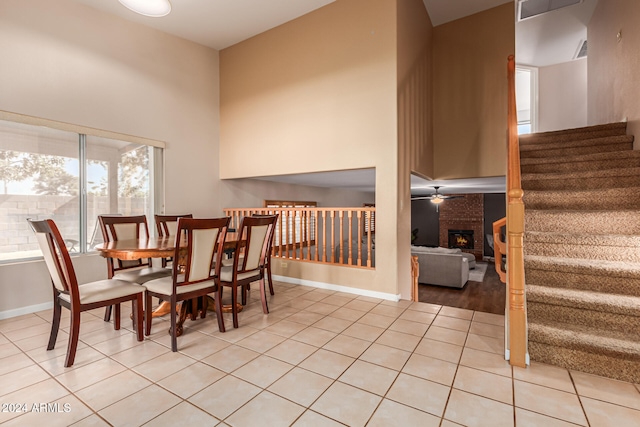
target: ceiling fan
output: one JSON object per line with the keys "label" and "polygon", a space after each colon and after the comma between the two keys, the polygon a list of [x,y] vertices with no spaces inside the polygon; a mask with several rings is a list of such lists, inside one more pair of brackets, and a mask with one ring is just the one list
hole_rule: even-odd
{"label": "ceiling fan", "polygon": [[417,200],[430,200],[432,204],[436,204],[436,210],[438,209],[438,205],[446,199],[462,198],[465,196],[459,196],[443,195],[439,193],[440,186],[434,186],[435,192],[434,194],[427,196],[419,196],[410,198],[412,201]]}

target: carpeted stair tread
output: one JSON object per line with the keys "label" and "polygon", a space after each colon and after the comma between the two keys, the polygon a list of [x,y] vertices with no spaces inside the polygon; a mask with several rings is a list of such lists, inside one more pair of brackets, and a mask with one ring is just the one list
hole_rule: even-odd
{"label": "carpeted stair tread", "polygon": [[578,139],[590,139],[609,136],[622,135],[626,134],[627,122],[619,122],[606,124],[572,129],[544,132],[526,135],[520,135],[519,140],[520,146],[547,141],[568,141]]}
{"label": "carpeted stair tread", "polygon": [[[560,289],[552,287],[536,285],[526,285],[527,299],[527,303],[534,302],[566,307],[572,307],[584,310],[598,311],[636,317],[635,324],[640,327],[640,297],[636,296],[610,294],[606,293],[571,289]],[[640,340],[640,330],[638,330],[638,337]]]}
{"label": "carpeted stair tread", "polygon": [[593,170],[632,167],[640,167],[640,150],[628,150],[601,152],[592,154],[560,157],[534,157],[521,159],[521,170],[523,174],[528,173],[558,173],[567,171],[584,170]]}
{"label": "carpeted stair tread", "polygon": [[571,145],[563,145],[559,144],[549,147],[542,145],[533,145],[534,149],[526,149],[521,146],[520,153],[521,159],[532,158],[564,157],[573,156],[586,155],[598,153],[631,150],[633,146],[633,137],[612,137],[615,139],[594,140],[587,144],[583,140],[581,145],[576,142]]}
{"label": "carpeted stair tread", "polygon": [[570,172],[539,174],[522,174],[522,188],[525,190],[553,190],[574,189],[578,190],[587,189],[612,188],[634,186],[640,186],[640,167],[631,167],[629,168],[618,168],[599,170],[578,170]]}
{"label": "carpeted stair tread", "polygon": [[640,209],[640,186],[632,186],[634,187],[613,188],[558,190],[529,190],[525,192],[523,198],[526,208],[538,210],[546,209],[555,210],[619,210]]}
{"label": "carpeted stair tread", "polygon": [[525,214],[525,230],[532,231],[554,231],[560,233],[581,233],[604,234],[619,234],[623,235],[640,234],[640,210],[634,209],[611,211],[584,210],[580,211],[550,210],[526,209]]}
{"label": "carpeted stair tread", "polygon": [[531,231],[525,233],[525,240],[528,244],[524,247],[526,255],[534,255],[561,258],[582,258],[592,260],[605,260],[638,263],[637,268],[640,269],[640,235],[609,235],[587,234],[544,232],[537,232]]}
{"label": "carpeted stair tread", "polygon": [[564,323],[553,324],[538,322],[529,322],[529,340],[558,346],[583,350],[598,354],[603,354],[640,362],[640,342],[637,330],[626,334],[603,329],[599,329]]}
{"label": "carpeted stair tread", "polygon": [[640,271],[638,263],[621,261],[595,261],[587,259],[550,257],[530,255],[526,255],[524,259],[525,263],[525,268],[528,266],[541,270],[546,270],[573,273],[582,273],[599,276],[610,276],[628,279],[640,279]]}
{"label": "carpeted stair tread", "polygon": [[611,136],[588,139],[578,139],[569,141],[553,142],[531,143],[519,146],[521,153],[527,153],[537,151],[547,151],[565,148],[575,148],[595,146],[604,146],[608,145],[628,143],[632,144],[634,140],[634,136],[628,135],[619,135],[615,136]]}

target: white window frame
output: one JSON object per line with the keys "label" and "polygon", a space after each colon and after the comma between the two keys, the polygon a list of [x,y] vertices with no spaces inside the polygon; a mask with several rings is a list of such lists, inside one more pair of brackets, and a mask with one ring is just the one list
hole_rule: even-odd
{"label": "white window frame", "polygon": [[531,133],[535,133],[538,132],[538,104],[539,106],[538,97],[538,68],[532,66],[522,65],[516,64],[516,71],[519,69],[525,70],[529,72],[531,81],[530,82],[530,113]]}

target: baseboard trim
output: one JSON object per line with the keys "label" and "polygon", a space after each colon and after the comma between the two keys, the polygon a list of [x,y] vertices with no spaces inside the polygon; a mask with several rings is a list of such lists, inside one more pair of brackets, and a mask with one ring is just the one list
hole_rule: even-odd
{"label": "baseboard trim", "polygon": [[400,300],[400,294],[397,295],[367,290],[349,287],[333,284],[283,276],[274,275],[272,279],[283,282],[313,287],[321,289],[325,289],[359,295],[387,300],[396,302]]}
{"label": "baseboard trim", "polygon": [[35,305],[27,306],[16,309],[8,310],[0,312],[0,320],[16,317],[41,311],[51,309],[53,308],[53,302],[44,303]]}

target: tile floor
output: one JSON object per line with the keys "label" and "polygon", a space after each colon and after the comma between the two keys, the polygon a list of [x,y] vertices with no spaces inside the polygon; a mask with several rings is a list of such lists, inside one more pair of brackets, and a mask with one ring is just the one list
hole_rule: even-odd
{"label": "tile floor", "polygon": [[218,333],[215,315],[185,324],[185,334],[178,339],[179,353],[171,353],[167,318],[155,319],[151,336],[142,343],[136,341],[127,319],[121,332],[101,320],[102,310],[84,314],[75,366],[64,369],[68,325],[65,317],[55,351],[46,351],[51,313],[47,311],[0,321],[0,424],[8,426],[59,425],[96,426],[180,425],[229,426],[506,426],[640,426],[640,386],[535,363],[529,369],[513,368],[503,360],[503,316],[408,301],[395,302],[276,282],[276,295],[270,299],[271,314],[263,316],[256,291],[240,316],[240,328],[234,330],[227,314],[228,333]]}

